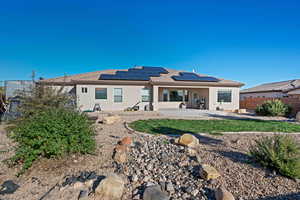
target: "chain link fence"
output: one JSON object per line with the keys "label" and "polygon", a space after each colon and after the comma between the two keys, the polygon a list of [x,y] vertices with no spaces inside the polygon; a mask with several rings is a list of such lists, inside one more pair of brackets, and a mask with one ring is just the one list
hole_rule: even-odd
{"label": "chain link fence", "polygon": [[0,121],[12,119],[16,118],[19,114],[17,110],[17,108],[20,102],[18,96],[18,92],[23,91],[28,91],[32,88],[34,83],[33,81],[25,80],[7,80],[5,81],[0,81]]}

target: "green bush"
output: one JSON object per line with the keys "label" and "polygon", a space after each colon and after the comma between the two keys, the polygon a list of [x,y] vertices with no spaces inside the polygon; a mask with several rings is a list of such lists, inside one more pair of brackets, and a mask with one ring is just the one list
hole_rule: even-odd
{"label": "green bush", "polygon": [[256,161],[260,163],[262,166],[277,170],[280,173],[285,176],[293,178],[300,178],[300,144],[298,143],[290,136],[276,135],[277,136],[268,137],[258,140],[256,140],[256,144],[250,148],[250,153]]}
{"label": "green bush", "polygon": [[274,100],[269,100],[265,102],[261,105],[257,106],[256,111],[256,112],[258,115],[267,116],[287,116],[291,114],[291,107],[285,104],[280,100],[276,100],[278,99]]}
{"label": "green bush", "polygon": [[22,173],[30,167],[34,161],[42,157],[49,158],[55,158],[74,153],[83,153],[81,154],[92,153],[95,149],[94,131],[90,123],[85,115],[71,110],[61,109],[49,109],[34,115],[27,119],[23,120],[14,127],[10,135],[18,144],[15,155],[9,160],[11,164],[16,164],[21,163],[24,164],[20,173]]}

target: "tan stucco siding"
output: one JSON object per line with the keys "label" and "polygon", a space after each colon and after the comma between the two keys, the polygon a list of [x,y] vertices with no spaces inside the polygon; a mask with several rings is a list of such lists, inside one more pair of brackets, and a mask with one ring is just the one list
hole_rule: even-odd
{"label": "tan stucco siding", "polygon": [[[218,107],[225,110],[234,110],[239,109],[239,100],[240,88],[228,87],[210,87],[209,90],[209,110],[217,110]],[[232,94],[232,102],[230,103],[222,103],[218,102],[218,91],[220,90],[231,90]]]}
{"label": "tan stucco siding", "polygon": [[[99,104],[102,110],[110,111],[119,110],[123,110],[129,107],[131,107],[142,100],[141,92],[143,87],[144,88],[148,86],[137,86],[129,85],[131,86],[117,85],[78,85],[76,86],[77,94],[77,106],[82,110],[93,110],[95,104]],[[107,88],[107,99],[95,99],[95,89],[98,88]],[[122,88],[123,98],[122,102],[114,102],[114,88]],[[149,105],[149,102],[142,102],[138,105],[142,111],[146,105]],[[82,87],[87,88],[87,93],[82,93]]]}

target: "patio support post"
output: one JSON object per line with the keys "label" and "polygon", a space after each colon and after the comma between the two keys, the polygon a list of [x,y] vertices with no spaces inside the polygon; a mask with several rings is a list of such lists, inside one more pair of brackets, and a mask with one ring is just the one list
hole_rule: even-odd
{"label": "patio support post", "polygon": [[159,87],[157,86],[153,86],[153,110],[156,111],[158,110],[158,101],[159,97],[158,90]]}

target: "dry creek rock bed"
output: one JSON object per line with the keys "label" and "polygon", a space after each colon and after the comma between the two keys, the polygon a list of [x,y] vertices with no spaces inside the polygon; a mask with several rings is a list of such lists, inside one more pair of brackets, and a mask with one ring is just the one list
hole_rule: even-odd
{"label": "dry creek rock bed", "polygon": [[[241,140],[240,142],[238,138],[231,141],[232,145],[228,143],[225,144],[221,138],[227,136],[218,137],[219,139],[204,136],[200,137],[200,142],[203,141],[198,150],[197,156],[190,156],[186,148],[172,143],[173,139],[165,136],[145,136],[135,137],[134,145],[131,149],[127,163],[122,165],[116,165],[116,172],[128,176],[128,182],[126,194],[126,199],[142,199],[143,192],[146,187],[155,184],[160,185],[162,190],[168,193],[171,199],[176,200],[214,200],[214,190],[222,185],[229,190],[238,200],[278,200],[289,199],[293,200],[300,199],[300,183],[282,176],[270,170],[264,169],[252,162],[251,158],[246,153],[242,153],[237,149],[242,148],[246,149],[250,144],[249,140]],[[200,178],[200,164],[209,164],[214,167],[223,175],[218,179],[207,181]],[[254,135],[252,139],[260,136]]]}

